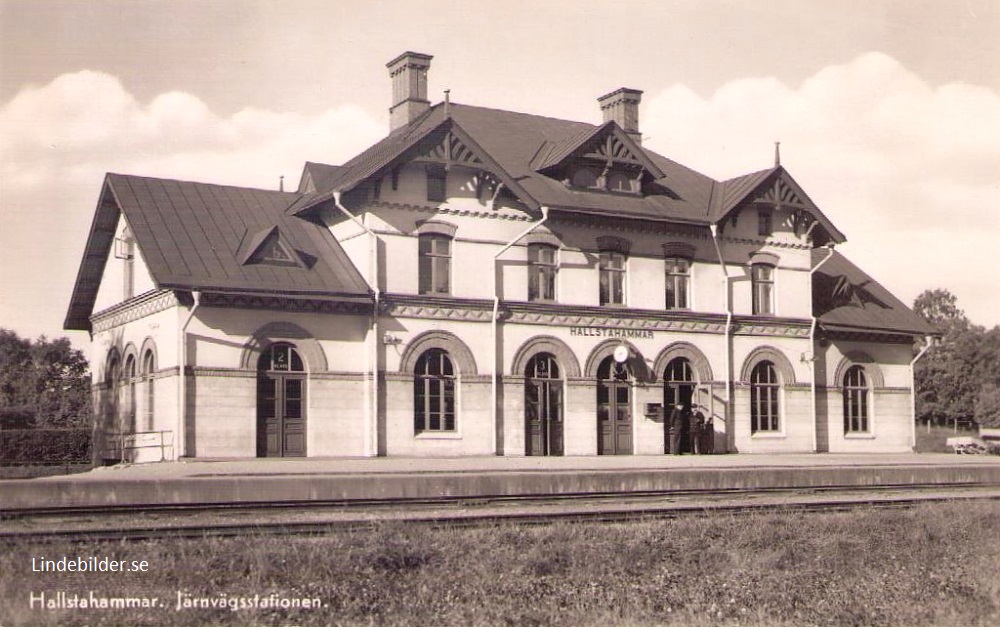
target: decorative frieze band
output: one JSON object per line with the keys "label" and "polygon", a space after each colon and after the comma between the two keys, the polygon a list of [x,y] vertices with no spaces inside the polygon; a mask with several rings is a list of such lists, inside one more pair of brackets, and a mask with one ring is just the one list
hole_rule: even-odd
{"label": "decorative frieze band", "polygon": [[109,330],[178,305],[178,301],[172,290],[154,290],[99,312],[91,316],[92,332],[97,333]]}
{"label": "decorative frieze band", "polygon": [[291,312],[318,313],[356,315],[370,315],[372,308],[372,304],[363,300],[331,300],[316,298],[283,296],[279,295],[270,296],[266,295],[220,293],[203,293],[202,298],[202,305],[212,307],[226,307],[250,309],[274,309]]}
{"label": "decorative frieze band", "polygon": [[529,214],[512,208],[507,211],[499,210],[475,209],[450,207],[446,205],[442,206],[420,205],[405,203],[397,203],[382,201],[374,201],[368,205],[372,208],[383,208],[412,211],[424,213],[432,212],[441,215],[453,215],[480,218],[506,220],[520,222],[529,222],[537,219]]}
{"label": "decorative frieze band", "polygon": [[[721,314],[701,314],[697,313],[622,309],[612,310],[594,307],[513,302],[503,302],[497,315],[503,323],[569,327],[572,333],[604,337],[643,338],[646,333],[663,332],[722,334],[726,333],[726,317]],[[380,313],[387,316],[488,323],[492,318],[492,302],[480,299],[460,299],[392,294],[383,296]],[[778,337],[809,338],[811,325],[807,319],[779,318],[766,320],[744,318],[733,320],[732,332],[736,335]]]}

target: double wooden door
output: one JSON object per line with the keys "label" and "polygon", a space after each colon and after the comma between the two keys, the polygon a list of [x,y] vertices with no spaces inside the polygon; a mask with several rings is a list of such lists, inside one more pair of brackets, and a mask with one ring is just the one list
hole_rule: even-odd
{"label": "double wooden door", "polygon": [[262,355],[258,367],[257,390],[257,457],[289,457],[306,456],[306,377],[301,360],[293,348],[287,345],[275,345]]}
{"label": "double wooden door", "polygon": [[597,412],[598,434],[598,455],[620,455],[631,454],[633,450],[632,434],[631,381],[631,374],[626,364],[615,362],[612,357],[607,357],[598,368]]}
{"label": "double wooden door", "polygon": [[530,456],[554,456],[563,455],[564,449],[563,408],[563,383],[561,379],[558,364],[552,354],[540,353],[529,362],[525,374],[525,410],[526,454]]}

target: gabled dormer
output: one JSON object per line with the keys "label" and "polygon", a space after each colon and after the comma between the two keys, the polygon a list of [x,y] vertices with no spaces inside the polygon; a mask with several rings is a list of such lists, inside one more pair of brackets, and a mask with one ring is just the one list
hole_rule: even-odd
{"label": "gabled dormer", "polygon": [[306,268],[307,264],[298,251],[294,249],[277,225],[257,231],[241,245],[240,260],[241,265],[268,265]]}
{"label": "gabled dormer", "polygon": [[792,237],[807,239],[814,248],[830,243],[842,243],[847,240],[781,165],[726,181],[720,184],[721,193],[717,195],[718,204],[715,208],[716,221],[724,232],[731,233],[739,229],[742,234],[751,238],[769,238],[777,232],[783,232]]}
{"label": "gabled dormer", "polygon": [[621,88],[598,99],[604,116],[604,123],[596,128],[569,138],[558,144],[543,145],[532,163],[536,172],[560,180],[569,188],[584,191],[600,191],[639,195],[652,183],[664,177],[663,171],[652,161],[641,147],[641,135],[638,129],[638,107],[642,92],[634,89]]}

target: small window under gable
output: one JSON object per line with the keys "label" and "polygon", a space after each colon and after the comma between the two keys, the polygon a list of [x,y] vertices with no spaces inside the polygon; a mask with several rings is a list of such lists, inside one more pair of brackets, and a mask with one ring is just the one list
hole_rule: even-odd
{"label": "small window under gable", "polygon": [[286,242],[277,226],[273,226],[257,233],[251,240],[241,261],[242,265],[252,265],[259,264],[302,267],[303,263],[299,256],[291,246]]}
{"label": "small window under gable", "polygon": [[[535,171],[563,181],[567,185],[574,188],[633,194],[643,193],[647,186],[663,179],[665,175],[640,146],[613,122],[609,122],[585,134],[551,146],[534,164]],[[672,193],[661,185],[657,184],[656,193]]]}

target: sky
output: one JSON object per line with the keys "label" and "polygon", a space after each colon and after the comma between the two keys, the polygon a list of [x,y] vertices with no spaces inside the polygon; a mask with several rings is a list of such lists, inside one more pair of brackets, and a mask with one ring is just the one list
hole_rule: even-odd
{"label": "sky", "polygon": [[280,175],[294,188],[305,161],[340,164],[387,133],[391,88],[385,63],[407,49],[433,55],[428,92],[435,103],[450,88],[452,101],[600,124],[597,97],[623,86],[644,90],[639,120],[644,146],[720,181],[772,166],[775,140],[781,142],[782,164],[849,240],[838,249],[907,304],[925,289],[947,288],[975,324],[1000,325],[1000,285],[994,248],[1000,244],[1000,3],[993,0],[571,0],[536,1],[322,0],[0,0],[0,325],[27,337],[68,335],[82,348],[88,334],[61,329],[105,172],[114,172],[276,189]]}

